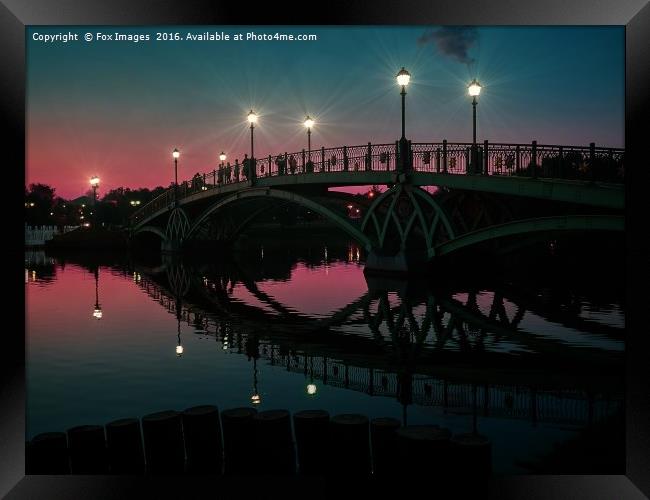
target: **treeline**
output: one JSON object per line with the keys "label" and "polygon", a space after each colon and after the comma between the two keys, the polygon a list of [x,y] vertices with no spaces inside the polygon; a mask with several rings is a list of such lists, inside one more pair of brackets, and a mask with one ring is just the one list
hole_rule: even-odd
{"label": "treeline", "polygon": [[130,214],[164,192],[166,188],[159,186],[153,189],[144,188],[134,189],[121,187],[109,191],[102,196],[94,203],[92,191],[88,191],[85,195],[74,199],[67,199],[56,195],[56,189],[50,185],[39,183],[33,183],[25,187],[25,223],[32,226],[49,225],[63,226],[68,225],[82,225],[86,223],[102,224],[106,226],[120,226],[125,224]]}

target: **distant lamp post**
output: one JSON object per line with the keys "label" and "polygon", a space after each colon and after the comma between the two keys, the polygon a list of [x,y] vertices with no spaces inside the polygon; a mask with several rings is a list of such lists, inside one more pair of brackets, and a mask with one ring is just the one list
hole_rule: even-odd
{"label": "distant lamp post", "polygon": [[94,272],[95,283],[96,295],[96,299],[93,313],[93,317],[98,320],[102,319],[103,314],[100,303],[99,304],[98,290],[99,270],[99,266],[97,266]]}
{"label": "distant lamp post", "polygon": [[96,176],[91,177],[90,182],[91,186],[93,190],[93,204],[96,204],[97,196],[96,192],[99,185],[100,180],[98,176],[94,175]]}
{"label": "distant lamp post", "polygon": [[176,200],[178,182],[177,177],[177,164],[180,153],[178,149],[174,148],[173,152],[172,150],[172,155],[174,159],[175,178],[174,183],[174,200]]}
{"label": "distant lamp post", "polygon": [[472,97],[473,117],[473,129],[472,152],[472,164],[473,170],[476,170],[477,156],[476,131],[477,127],[476,122],[476,113],[477,99],[480,94],[481,90],[481,86],[477,80],[474,78],[468,87],[468,94]]}
{"label": "distant lamp post", "polygon": [[219,156],[219,160],[220,159],[222,166],[225,161],[227,157],[225,153],[224,154],[223,150]]}
{"label": "distant lamp post", "polygon": [[304,122],[304,126],[307,128],[308,150],[308,160],[311,161],[311,129],[315,123],[315,122],[308,114]]}

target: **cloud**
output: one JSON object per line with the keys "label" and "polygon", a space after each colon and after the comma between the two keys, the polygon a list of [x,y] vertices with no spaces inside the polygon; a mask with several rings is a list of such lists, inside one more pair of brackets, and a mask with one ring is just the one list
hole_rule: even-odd
{"label": "cloud", "polygon": [[469,49],[475,44],[478,39],[478,32],[476,28],[470,27],[455,27],[443,27],[427,32],[418,38],[418,43],[422,45],[433,43],[441,53],[463,63],[469,64],[475,61],[468,54]]}

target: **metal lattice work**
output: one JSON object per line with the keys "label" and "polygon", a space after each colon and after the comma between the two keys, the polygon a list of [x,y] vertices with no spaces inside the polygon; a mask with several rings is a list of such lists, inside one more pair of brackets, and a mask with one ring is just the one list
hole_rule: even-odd
{"label": "metal lattice work", "polygon": [[[378,248],[391,253],[406,250],[409,245],[424,244],[428,257],[433,257],[435,244],[455,238],[455,232],[447,214],[429,193],[419,188],[399,183],[378,197],[368,211],[362,223],[361,229],[367,234],[371,234],[378,243]],[[400,244],[398,248],[391,244],[396,242]]]}
{"label": "metal lattice work", "polygon": [[168,241],[173,241],[182,242],[189,233],[190,229],[190,223],[186,213],[182,208],[175,208],[171,213],[166,227],[165,236]]}

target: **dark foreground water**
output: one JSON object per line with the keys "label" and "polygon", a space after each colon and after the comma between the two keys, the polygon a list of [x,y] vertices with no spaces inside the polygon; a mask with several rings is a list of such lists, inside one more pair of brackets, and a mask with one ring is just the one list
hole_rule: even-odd
{"label": "dark foreground water", "polygon": [[27,376],[27,439],[45,431],[61,431],[80,424],[98,424],[167,409],[181,410],[194,405],[215,404],[221,409],[250,405],[260,409],[325,409],[332,413],[363,413],[370,417],[391,416],[410,424],[437,424],[457,433],[476,431],[492,440],[494,472],[623,473],[623,394],[624,306],[617,274],[586,273],[541,277],[478,277],[408,282],[363,276],[363,254],[353,243],[292,245],[292,250],[254,243],[236,260],[213,254],[210,258],[156,259],[145,264],[127,255],[98,256],[48,255],[41,251],[25,252]]}

